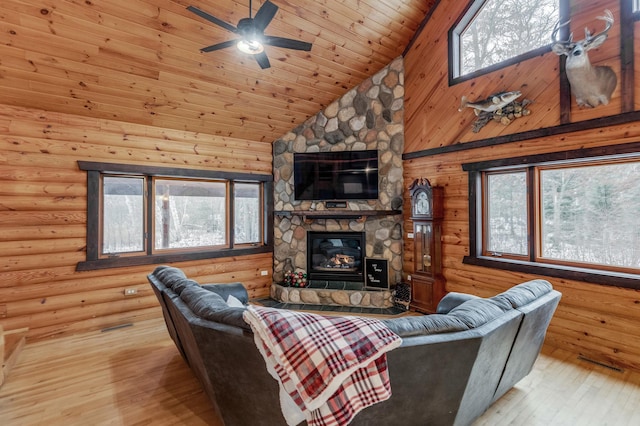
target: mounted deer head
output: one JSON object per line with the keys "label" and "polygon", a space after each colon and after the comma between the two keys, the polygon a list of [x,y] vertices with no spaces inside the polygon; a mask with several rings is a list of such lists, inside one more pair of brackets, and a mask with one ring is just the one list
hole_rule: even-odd
{"label": "mounted deer head", "polygon": [[605,10],[605,16],[600,16],[596,18],[605,21],[606,27],[601,33],[593,35],[585,27],[585,39],[577,42],[573,42],[573,34],[565,41],[559,41],[557,37],[560,27],[567,25],[569,21],[561,25],[557,23],[551,36],[553,41],[552,50],[558,55],[566,55],[566,73],[578,106],[595,107],[602,103],[607,105],[617,84],[617,77],[614,71],[609,66],[592,66],[587,55],[588,50],[599,47],[607,39],[607,34],[614,22],[613,15],[609,10]]}

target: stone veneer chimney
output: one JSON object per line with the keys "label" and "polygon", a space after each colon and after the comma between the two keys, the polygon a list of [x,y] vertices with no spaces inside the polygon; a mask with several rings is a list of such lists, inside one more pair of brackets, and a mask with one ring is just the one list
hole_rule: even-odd
{"label": "stone veneer chimney", "polygon": [[[348,210],[396,210],[402,208],[403,184],[402,156],[404,145],[404,60],[400,56],[373,76],[369,78],[321,111],[274,143],[274,211],[311,210],[325,210],[324,202],[298,201],[293,198],[293,153],[377,149],[379,153],[379,200],[348,201]],[[319,231],[366,231],[366,256],[389,260],[390,282],[392,286],[401,281],[402,273],[402,216],[370,216],[364,221],[345,219],[315,219],[308,224],[302,216],[283,217],[276,214],[274,218],[274,282],[282,282],[285,261],[290,258],[296,271],[306,269],[306,235],[308,230]]]}

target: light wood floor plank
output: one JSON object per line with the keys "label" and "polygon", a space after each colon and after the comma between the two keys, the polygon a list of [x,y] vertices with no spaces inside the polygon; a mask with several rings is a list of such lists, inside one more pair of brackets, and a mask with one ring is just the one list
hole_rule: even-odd
{"label": "light wood floor plank", "polygon": [[[105,332],[94,332],[33,343],[27,343],[6,383],[0,388],[0,425],[177,425],[205,425],[222,426],[220,419],[169,337],[161,318],[139,322],[132,326]],[[475,422],[473,426],[572,426],[576,425],[611,426],[640,425],[640,372],[630,370],[619,372],[579,359],[571,352],[545,347],[531,374],[520,382]]]}

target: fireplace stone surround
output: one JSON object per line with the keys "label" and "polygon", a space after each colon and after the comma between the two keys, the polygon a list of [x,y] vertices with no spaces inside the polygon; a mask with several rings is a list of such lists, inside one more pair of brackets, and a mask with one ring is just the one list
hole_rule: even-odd
{"label": "fireplace stone surround", "polygon": [[[389,263],[389,281],[391,289],[402,280],[402,251],[403,247],[402,215],[397,213],[402,208],[404,187],[403,182],[402,155],[404,147],[404,68],[401,56],[373,76],[369,78],[299,126],[274,142],[274,252],[273,281],[277,284],[283,282],[286,263],[290,264],[294,271],[307,271],[307,232],[361,232],[365,234],[364,256],[387,259]],[[332,209],[322,202],[294,200],[293,192],[293,153],[376,149],[379,154],[379,196],[377,200],[349,201],[345,209]],[[374,291],[363,299],[373,297],[391,300],[390,294],[380,297],[383,291]],[[395,212],[391,214],[365,214],[359,219],[352,214],[360,211],[368,213],[378,212]],[[344,301],[351,298],[358,299],[362,296],[349,294],[338,296]],[[272,296],[277,293],[282,286],[275,284],[272,288]],[[334,210],[336,215],[325,216],[311,213],[325,213]],[[316,297],[297,294],[293,298]],[[357,292],[361,290],[337,290]],[[295,289],[294,293],[305,289]]]}

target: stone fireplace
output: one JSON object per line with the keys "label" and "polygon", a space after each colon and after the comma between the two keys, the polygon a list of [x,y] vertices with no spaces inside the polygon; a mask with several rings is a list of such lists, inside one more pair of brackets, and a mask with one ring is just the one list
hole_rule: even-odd
{"label": "stone fireplace", "polygon": [[[403,187],[402,155],[404,146],[404,74],[403,61],[400,56],[387,66],[298,127],[274,142],[274,254],[273,283],[283,283],[284,268],[307,272],[310,281],[343,282],[352,283],[344,288],[355,292],[354,284],[364,285],[363,266],[365,257],[387,259],[389,268],[389,282],[391,289],[402,280],[402,223]],[[377,200],[351,200],[337,208],[332,208],[331,204],[317,201],[296,200],[294,196],[293,167],[293,153],[305,152],[350,151],[348,150],[378,150],[379,195]],[[325,253],[320,248],[320,233],[332,233],[335,244],[330,247],[325,243]],[[370,300],[369,296],[348,294],[353,298]],[[357,234],[359,243],[355,244],[349,238]],[[332,260],[329,254],[335,252],[340,256]],[[359,244],[359,252],[349,246]],[[351,249],[342,253],[337,248]],[[379,297],[388,298],[379,291]]]}

